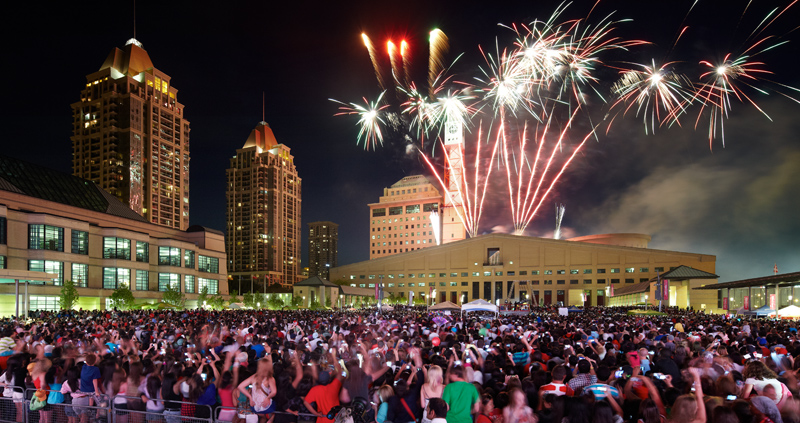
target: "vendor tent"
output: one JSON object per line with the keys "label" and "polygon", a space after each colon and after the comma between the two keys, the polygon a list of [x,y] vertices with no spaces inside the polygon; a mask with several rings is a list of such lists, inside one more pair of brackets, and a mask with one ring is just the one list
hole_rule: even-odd
{"label": "vendor tent", "polygon": [[791,305],[781,309],[776,313],[780,318],[789,319],[793,319],[800,318],[800,307],[795,306]]}
{"label": "vendor tent", "polygon": [[740,309],[736,311],[736,314],[739,315],[766,316],[775,315],[775,310],[770,308],[768,304],[766,304],[758,309],[752,310],[746,310]]}
{"label": "vendor tent", "polygon": [[384,303],[381,307],[381,310],[384,311],[394,311],[394,308],[389,305],[385,304]]}
{"label": "vendor tent", "polygon": [[428,311],[457,311],[461,310],[461,307],[449,301],[445,301],[434,305],[428,308]]}
{"label": "vendor tent", "polygon": [[241,309],[245,308],[244,303],[238,302],[233,302],[235,303],[231,303],[229,306],[230,309]]}
{"label": "vendor tent", "polygon": [[584,310],[580,308],[573,306],[572,306],[568,308],[568,313],[582,313]]}
{"label": "vendor tent", "polygon": [[482,299],[479,299],[462,305],[461,309],[462,313],[466,312],[475,311],[489,311],[494,313],[498,313],[498,307]]}

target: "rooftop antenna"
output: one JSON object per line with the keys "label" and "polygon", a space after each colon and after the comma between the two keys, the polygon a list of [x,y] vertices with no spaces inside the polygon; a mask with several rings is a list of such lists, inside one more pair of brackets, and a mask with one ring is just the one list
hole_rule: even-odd
{"label": "rooftop antenna", "polygon": [[266,92],[262,91],[262,122],[265,122],[265,93]]}
{"label": "rooftop antenna", "polygon": [[133,38],[136,39],[136,2],[137,1],[133,0]]}

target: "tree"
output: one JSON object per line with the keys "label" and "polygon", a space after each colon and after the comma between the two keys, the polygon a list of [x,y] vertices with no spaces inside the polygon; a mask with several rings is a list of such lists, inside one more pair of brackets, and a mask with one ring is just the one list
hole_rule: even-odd
{"label": "tree", "polygon": [[135,300],[134,296],[130,289],[126,285],[122,284],[116,289],[114,291],[110,297],[112,301],[112,307],[116,308],[120,310],[126,310],[130,309],[134,306]]}
{"label": "tree", "polygon": [[256,308],[256,302],[255,295],[252,293],[247,293],[243,294],[243,302],[246,308],[247,307],[252,308]]}
{"label": "tree", "polygon": [[65,280],[61,288],[60,296],[59,301],[59,307],[64,310],[71,310],[77,302],[80,297],[77,290],[74,285],[74,282],[70,280]]}
{"label": "tree", "polygon": [[202,287],[198,296],[198,308],[203,308],[201,307],[206,306],[209,299],[208,292],[208,287],[204,285],[203,289]]}
{"label": "tree", "polygon": [[325,306],[329,308],[331,307],[331,297],[329,296],[326,297],[326,302]]}
{"label": "tree", "polygon": [[241,302],[239,298],[238,297],[238,291],[234,290],[233,289],[230,293],[230,299],[228,302],[229,307],[232,304]]}
{"label": "tree", "polygon": [[297,296],[293,295],[292,300],[292,307],[297,308],[302,306],[303,304],[303,300],[302,296]]}
{"label": "tree", "polygon": [[162,300],[164,303],[172,305],[180,309],[185,308],[185,296],[181,292],[179,288],[177,289],[169,283],[162,295]]}
{"label": "tree", "polygon": [[218,294],[211,297],[207,300],[208,304],[208,308],[209,307],[215,310],[222,310],[225,306],[225,299],[220,295]]}
{"label": "tree", "polygon": [[283,308],[284,307],[284,303],[282,299],[277,295],[271,295],[267,302],[268,307],[273,310],[279,310]]}

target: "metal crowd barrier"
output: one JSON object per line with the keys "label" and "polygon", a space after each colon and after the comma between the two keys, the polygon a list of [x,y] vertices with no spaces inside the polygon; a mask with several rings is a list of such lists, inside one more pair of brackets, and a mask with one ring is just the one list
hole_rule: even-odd
{"label": "metal crowd barrier", "polygon": [[[0,423],[230,423],[239,412],[238,408],[224,407],[213,407],[182,401],[169,401],[182,406],[187,405],[194,410],[193,416],[183,416],[166,412],[154,412],[144,411],[146,406],[139,397],[117,396],[116,399],[125,399],[126,403],[115,403],[114,399],[101,395],[96,395],[92,398],[91,405],[78,405],[71,403],[48,404],[41,410],[31,411],[29,407],[36,389],[6,388],[14,390],[16,395],[0,396]],[[316,416],[304,413],[298,414],[283,412],[273,413],[295,416],[298,422],[312,422],[316,420]],[[252,414],[248,412],[242,416],[245,423],[251,423],[247,416]],[[131,407],[141,408],[143,410],[136,410]],[[46,390],[49,397],[50,391]]]}
{"label": "metal crowd barrier", "polygon": [[0,396],[0,422],[5,423],[12,423],[25,422],[26,412],[25,406],[27,405],[25,401],[24,390],[20,388],[4,387],[4,396]]}

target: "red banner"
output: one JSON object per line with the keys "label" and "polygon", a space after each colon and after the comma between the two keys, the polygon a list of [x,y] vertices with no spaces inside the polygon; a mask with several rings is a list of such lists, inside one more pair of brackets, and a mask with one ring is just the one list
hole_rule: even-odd
{"label": "red banner", "polygon": [[749,296],[744,296],[743,299],[743,309],[746,310],[750,310],[750,300]]}
{"label": "red banner", "polygon": [[664,303],[668,305],[669,303],[669,280],[666,279],[662,281],[663,288],[663,292],[662,296]]}
{"label": "red banner", "polygon": [[728,310],[728,303],[729,299],[728,297],[724,297],[722,301],[722,309],[724,310]]}
{"label": "red banner", "polygon": [[777,310],[776,297],[776,295],[774,294],[770,294],[770,309],[775,310]]}

